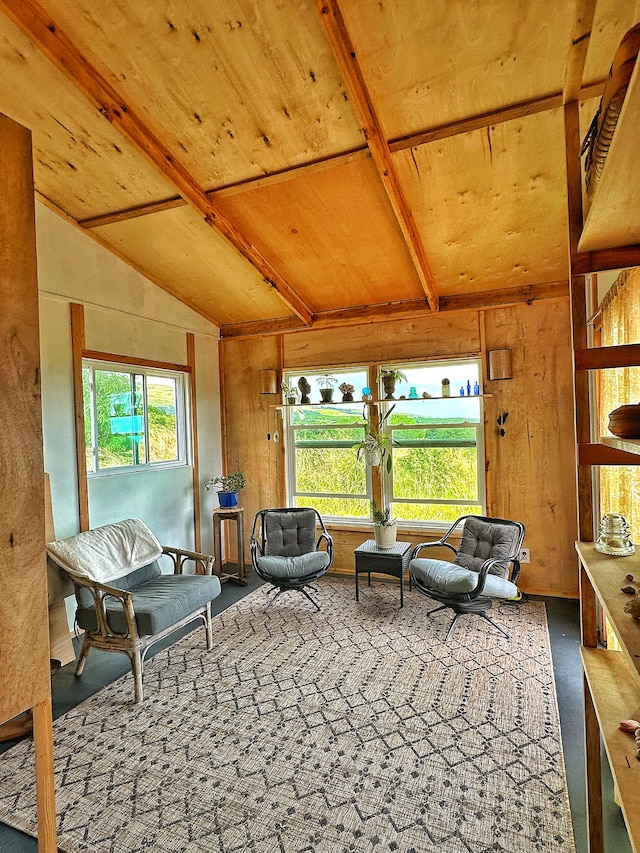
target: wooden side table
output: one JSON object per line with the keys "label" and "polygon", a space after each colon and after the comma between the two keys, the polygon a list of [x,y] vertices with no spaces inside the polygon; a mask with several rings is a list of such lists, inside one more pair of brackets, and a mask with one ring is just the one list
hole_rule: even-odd
{"label": "wooden side table", "polygon": [[368,573],[368,585],[371,586],[371,572],[391,575],[400,579],[400,606],[403,607],[404,601],[404,575],[408,568],[412,546],[410,542],[398,542],[390,549],[379,549],[374,540],[367,540],[354,551],[355,563],[356,601],[359,601],[358,574],[364,572]]}
{"label": "wooden side table", "polygon": [[[221,583],[230,582],[241,585],[246,586],[244,555],[244,508],[239,507],[231,508],[217,508],[213,510],[213,528],[214,550],[215,568]],[[222,525],[223,521],[235,521],[236,527],[238,566],[238,572],[224,573],[222,569]]]}

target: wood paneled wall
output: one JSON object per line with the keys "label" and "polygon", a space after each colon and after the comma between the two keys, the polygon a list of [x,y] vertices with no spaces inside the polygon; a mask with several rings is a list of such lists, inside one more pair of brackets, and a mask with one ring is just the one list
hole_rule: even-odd
{"label": "wood paneled wall", "polygon": [[[241,499],[247,511],[247,528],[259,508],[285,504],[283,443],[273,443],[274,432],[283,428],[276,409],[268,407],[280,399],[259,396],[258,371],[266,366],[291,369],[391,361],[482,355],[486,371],[486,354],[490,349],[511,348],[513,352],[513,380],[485,381],[485,419],[487,510],[490,515],[521,520],[527,527],[525,546],[531,549],[531,564],[523,566],[522,587],[531,593],[573,597],[578,595],[578,570],[573,545],[576,535],[575,453],[569,303],[564,297],[482,311],[468,310],[412,319],[251,339],[224,341],[223,358],[227,469],[241,468],[247,475],[248,487]],[[353,550],[369,533],[348,525],[332,528],[336,546],[335,570],[353,573]],[[499,435],[498,415],[509,412],[504,438]],[[419,532],[406,536],[414,543],[432,538]]]}

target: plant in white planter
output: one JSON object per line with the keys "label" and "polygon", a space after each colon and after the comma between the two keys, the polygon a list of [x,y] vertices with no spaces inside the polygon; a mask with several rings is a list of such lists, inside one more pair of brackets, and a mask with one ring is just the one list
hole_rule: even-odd
{"label": "plant in white planter", "polygon": [[397,522],[392,513],[391,506],[386,506],[380,509],[374,501],[372,504],[372,514],[374,525],[374,536],[377,547],[381,549],[390,549],[395,545],[397,536]]}
{"label": "plant in white planter", "polygon": [[238,492],[246,487],[245,475],[239,471],[228,475],[222,475],[212,478],[205,483],[205,490],[209,490],[213,488],[217,490],[220,506],[226,508],[233,507],[238,505]]}
{"label": "plant in white planter", "polygon": [[390,450],[395,443],[390,436],[383,432],[384,425],[395,407],[394,405],[381,417],[377,428],[374,428],[369,418],[365,425],[365,435],[363,440],[354,446],[356,450],[356,460],[364,459],[366,465],[377,466],[385,463],[387,472],[391,472],[392,460]]}

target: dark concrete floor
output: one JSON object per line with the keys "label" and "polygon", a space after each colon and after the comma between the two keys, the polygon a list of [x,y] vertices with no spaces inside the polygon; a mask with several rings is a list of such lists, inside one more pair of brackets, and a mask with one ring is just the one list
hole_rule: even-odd
{"label": "dark concrete floor", "polygon": [[[587,853],[587,841],[585,805],[582,675],[579,653],[579,606],[577,601],[551,598],[539,599],[546,602],[564,751],[577,853]],[[74,662],[56,672],[52,680],[53,716],[57,718],[104,686],[129,671],[128,660],[122,655],[94,651],[90,653],[82,678],[74,677]],[[605,853],[631,853],[631,848],[620,809],[613,803],[612,782],[606,759],[603,758],[603,782],[605,806]],[[29,836],[0,823],[0,853],[37,853],[37,841]],[[250,572],[247,587],[224,584],[222,593],[212,604],[213,613],[219,613],[262,583]],[[1,752],[12,744],[0,744]],[[175,634],[166,644],[176,641]]]}

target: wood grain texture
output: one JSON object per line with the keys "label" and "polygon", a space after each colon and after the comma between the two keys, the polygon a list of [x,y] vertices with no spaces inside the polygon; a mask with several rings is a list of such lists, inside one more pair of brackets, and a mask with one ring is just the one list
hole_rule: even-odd
{"label": "wood grain texture", "polygon": [[0,723],[35,705],[50,695],[46,575],[44,545],[44,512],[42,439],[34,207],[30,132],[4,116],[0,116],[0,181],[4,189],[0,201],[0,352],[0,421],[3,425],[0,453],[4,498],[0,512],[0,560],[3,592],[0,601]]}
{"label": "wood grain texture", "polygon": [[200,491],[199,453],[198,446],[197,388],[196,371],[195,334],[187,333],[186,338],[187,358],[190,377],[189,401],[192,442],[193,495],[194,511],[194,551],[201,552]]}
{"label": "wood grain texture", "polygon": [[[246,509],[245,538],[245,553],[249,555],[249,538],[254,517],[260,509],[285,505],[285,496],[281,491],[282,475],[284,463],[283,442],[275,443],[272,436],[276,430],[282,435],[281,415],[272,406],[281,401],[281,393],[260,395],[259,370],[265,368],[279,368],[279,342],[277,336],[263,338],[224,342],[221,367],[224,377],[225,466],[228,472],[241,471],[246,475],[247,487],[240,495],[240,503]],[[235,554],[235,545],[232,540],[226,547],[227,556],[233,558]]]}
{"label": "wood grain texture", "polygon": [[386,134],[380,121],[359,64],[358,57],[344,21],[338,0],[316,0],[316,4],[326,35],[342,73],[346,89],[361,125],[381,181],[387,194],[430,307],[436,311],[438,306],[438,292],[429,260],[426,254],[421,236],[417,228],[395,163],[391,156]]}
{"label": "wood grain texture", "polygon": [[30,131],[0,114],[0,184],[4,187],[0,202],[0,385],[0,421],[3,425],[0,443],[0,464],[4,495],[0,512],[0,572],[2,583],[0,610],[0,724],[33,707],[39,835],[41,849],[51,853],[57,850],[53,777],[46,564],[45,557],[43,440],[42,435],[34,193]]}
{"label": "wood grain texture", "polygon": [[202,217],[206,223],[220,234],[267,279],[296,314],[307,324],[310,320],[310,312],[291,287],[221,211],[175,153],[169,148],[161,137],[137,115],[135,109],[126,103],[120,94],[82,54],[64,32],[34,0],[2,0],[0,7],[29,36],[57,67],[63,71],[94,105],[157,170],[174,185],[180,194]]}
{"label": "wood grain texture", "polygon": [[561,109],[527,117],[425,145],[394,155],[418,227],[423,236],[441,298],[457,294],[557,281],[566,277],[568,270],[566,237],[566,185]]}

